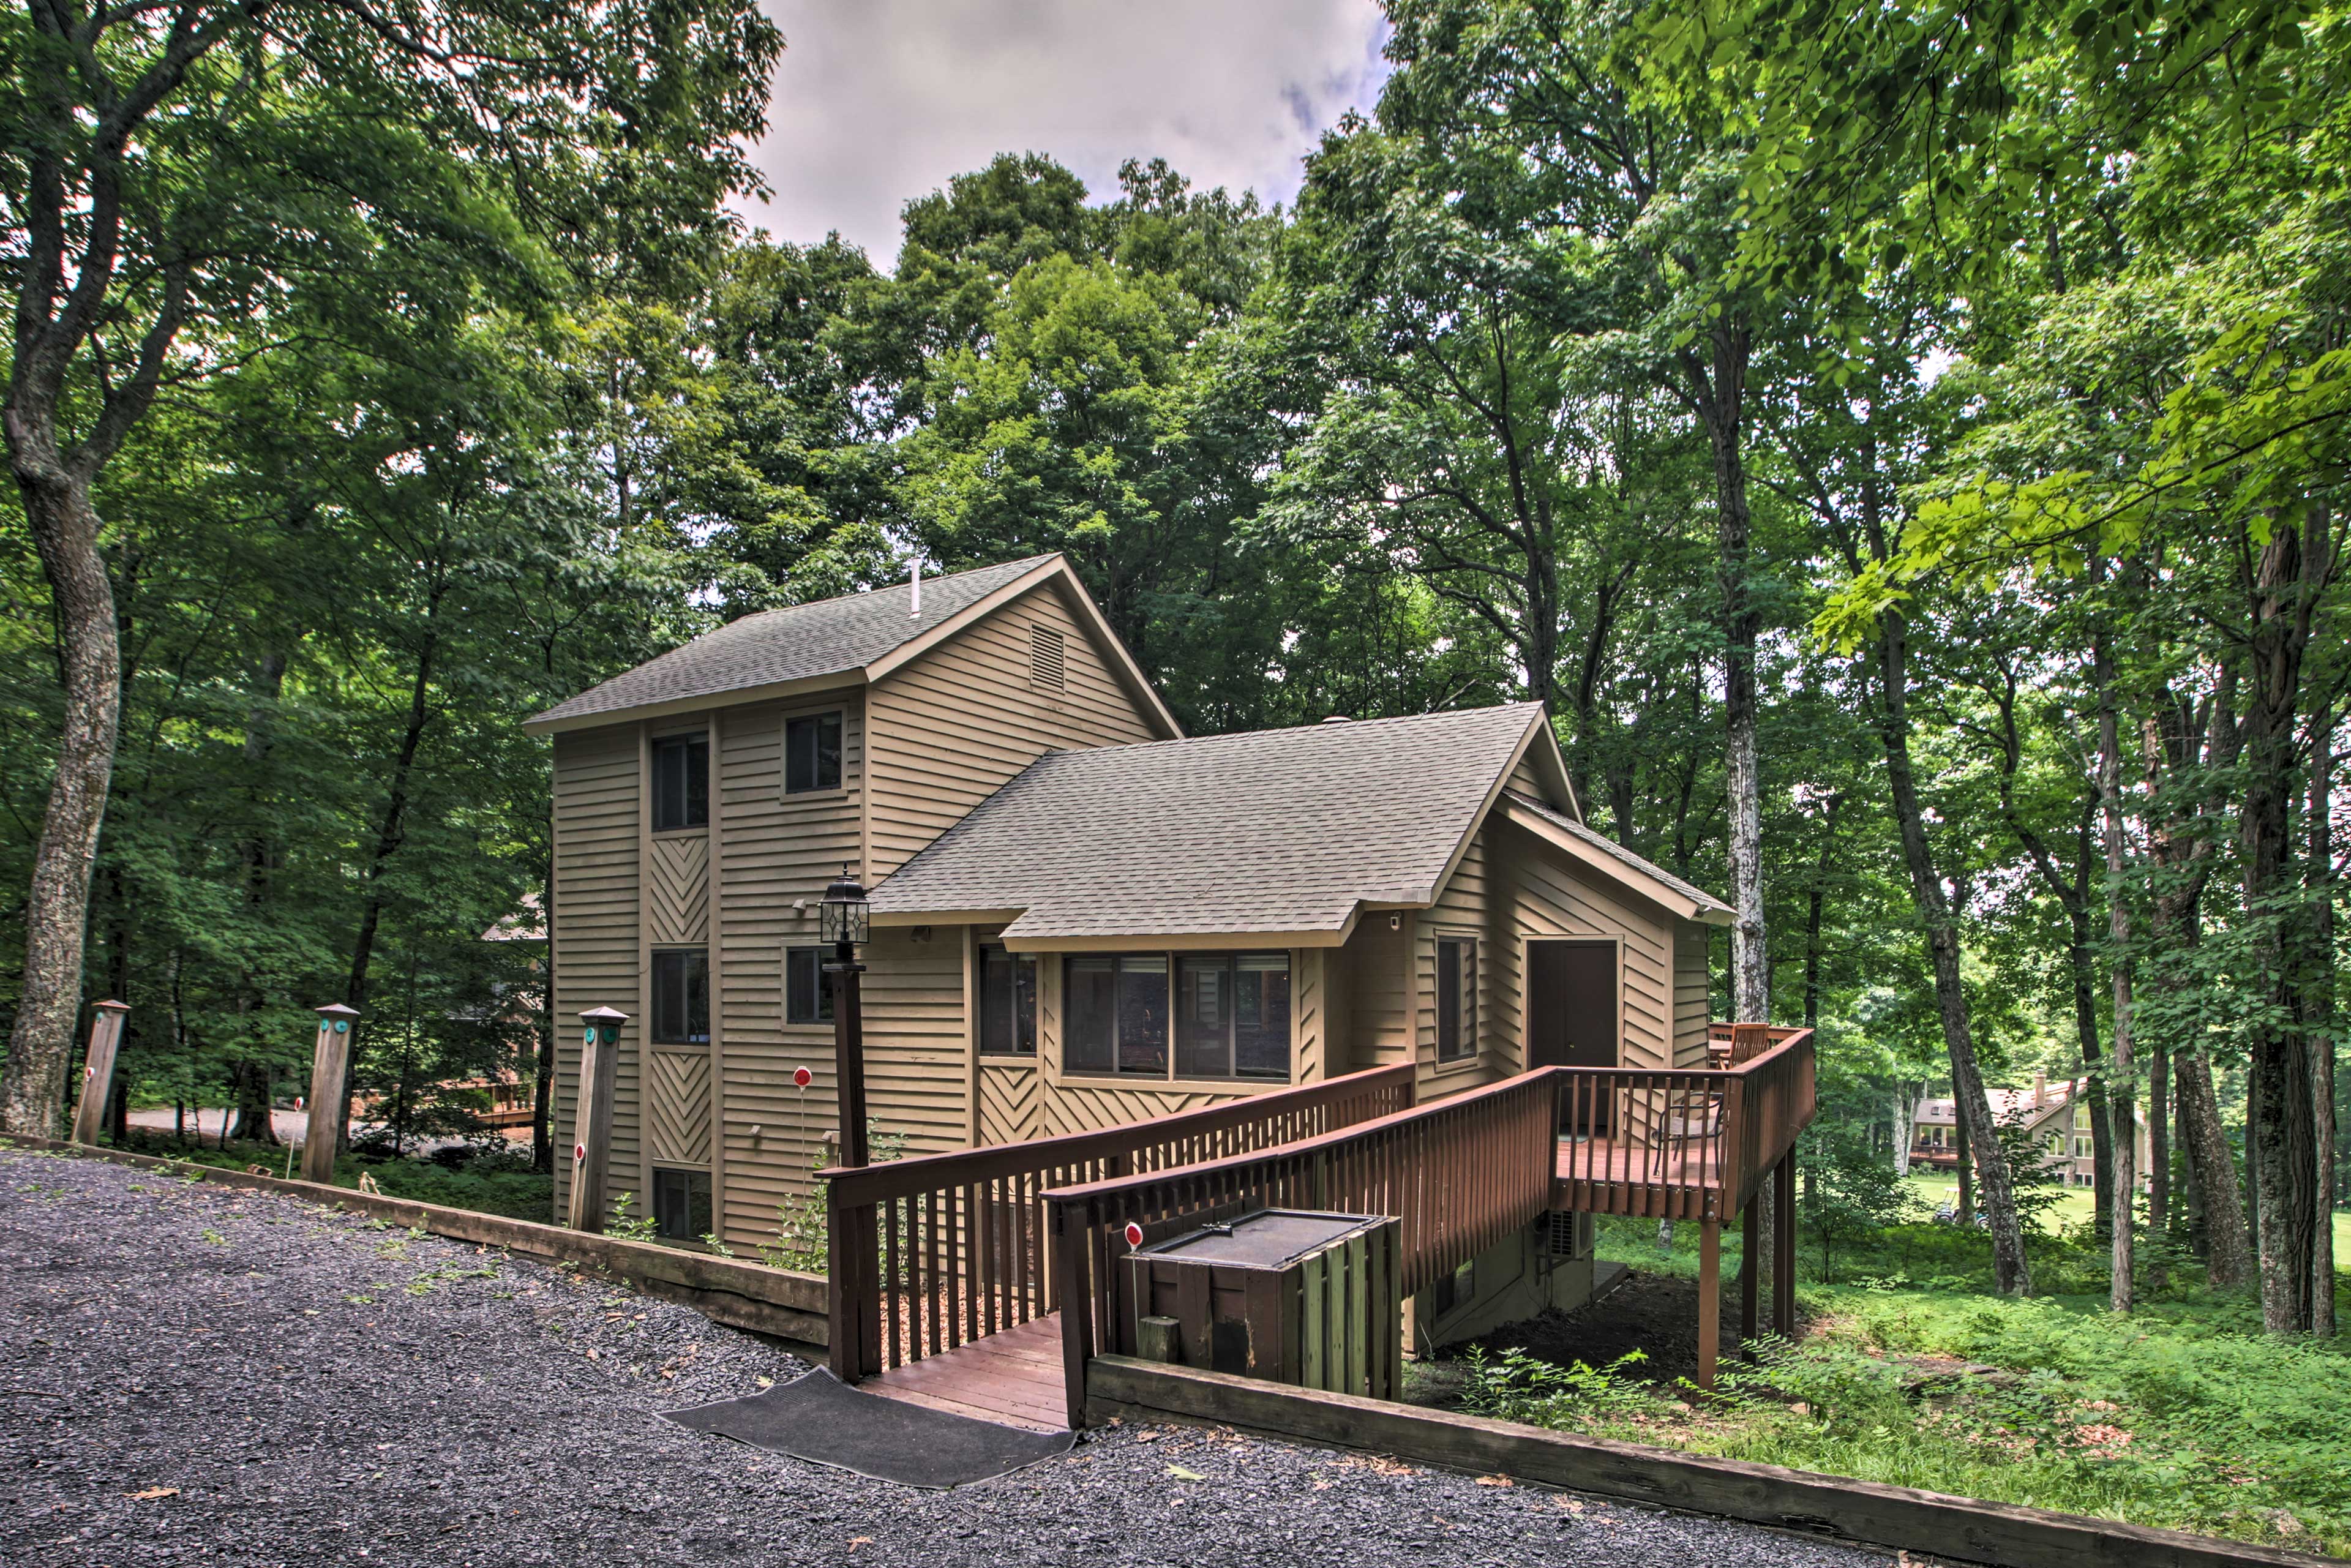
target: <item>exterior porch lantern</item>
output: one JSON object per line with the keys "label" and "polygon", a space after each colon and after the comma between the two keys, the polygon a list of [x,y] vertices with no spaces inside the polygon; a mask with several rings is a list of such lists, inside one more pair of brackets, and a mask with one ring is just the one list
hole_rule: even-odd
{"label": "exterior porch lantern", "polygon": [[862,887],[844,864],[841,875],[828,885],[820,907],[820,937],[834,947],[834,959],[824,967],[832,982],[838,1093],[840,1164],[859,1168],[868,1163],[867,1120],[862,1056],[860,978],[864,967],[856,960],[856,947],[870,937],[870,907]]}

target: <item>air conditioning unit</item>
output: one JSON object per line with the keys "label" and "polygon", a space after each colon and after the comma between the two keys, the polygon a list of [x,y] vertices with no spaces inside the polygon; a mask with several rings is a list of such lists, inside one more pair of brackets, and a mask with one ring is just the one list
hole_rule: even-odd
{"label": "air conditioning unit", "polygon": [[1192,1366],[1334,1392],[1394,1399],[1401,1380],[1403,1296],[1401,1222],[1395,1218],[1262,1208],[1192,1228],[1134,1248],[1124,1259],[1133,1342],[1144,1355]]}

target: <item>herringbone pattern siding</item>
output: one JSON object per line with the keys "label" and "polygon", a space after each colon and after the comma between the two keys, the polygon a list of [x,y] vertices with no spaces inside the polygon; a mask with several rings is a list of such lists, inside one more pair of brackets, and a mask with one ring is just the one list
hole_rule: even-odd
{"label": "herringbone pattern siding", "polygon": [[708,841],[704,836],[653,838],[646,887],[651,941],[656,944],[692,945],[706,943],[708,931]]}
{"label": "herringbone pattern siding", "polygon": [[653,1159],[668,1164],[702,1165],[708,1162],[711,1122],[711,1075],[709,1057],[703,1053],[655,1050],[647,1053],[645,1079],[649,1148]]}
{"label": "herringbone pattern siding", "polygon": [[1015,1064],[983,1060],[977,1076],[978,1144],[989,1145],[1029,1141],[1040,1135],[1042,1093],[1038,1067],[1033,1057]]}

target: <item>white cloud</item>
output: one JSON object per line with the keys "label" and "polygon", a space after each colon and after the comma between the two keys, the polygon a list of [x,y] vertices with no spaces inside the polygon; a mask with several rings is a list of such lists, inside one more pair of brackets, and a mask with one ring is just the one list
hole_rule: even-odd
{"label": "white cloud", "polygon": [[836,228],[885,267],[896,256],[900,206],[1002,152],[1042,152],[1074,170],[1098,199],[1115,190],[1115,170],[1126,157],[1163,157],[1201,188],[1253,189],[1269,203],[1295,196],[1303,153],[1348,107],[1370,108],[1386,69],[1377,52],[1385,24],[1368,0],[763,0],[789,43],[772,89],[768,131],[754,155],[773,190],[768,201],[743,204],[746,219],[781,239],[810,243]]}

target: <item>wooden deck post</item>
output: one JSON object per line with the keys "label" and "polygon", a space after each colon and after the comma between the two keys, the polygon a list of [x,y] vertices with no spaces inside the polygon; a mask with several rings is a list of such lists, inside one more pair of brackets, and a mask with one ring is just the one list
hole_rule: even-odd
{"label": "wooden deck post", "polygon": [[314,1049],[313,1069],[307,1104],[308,1121],[302,1161],[303,1180],[325,1185],[332,1183],[335,1155],[341,1134],[346,1103],[345,1087],[353,1029],[360,1013],[338,1003],[316,1009],[319,1019]]}
{"label": "wooden deck post", "polygon": [[1742,1210],[1742,1254],[1740,1272],[1741,1356],[1752,1362],[1754,1354],[1748,1347],[1759,1335],[1759,1300],[1761,1260],[1759,1214],[1756,1197],[1751,1194]]}
{"label": "wooden deck post", "polygon": [[111,999],[93,1003],[93,1015],[83,1077],[73,1124],[72,1142],[96,1145],[105,1119],[124,1016],[129,1005]]}
{"label": "wooden deck post", "polygon": [[1774,1170],[1773,1327],[1782,1337],[1793,1339],[1795,1332],[1795,1155],[1792,1147]]}
{"label": "wooden deck post", "polygon": [[629,1016],[609,1008],[600,1008],[582,1012],[583,1031],[567,1223],[572,1229],[600,1234],[605,1222],[603,1191],[606,1180],[617,1061],[622,1027]]}
{"label": "wooden deck post", "polygon": [[1698,1284],[1698,1385],[1709,1390],[1715,1382],[1719,1346],[1720,1292],[1719,1266],[1721,1220],[1710,1215],[1702,1220]]}

